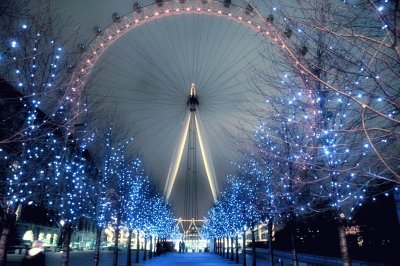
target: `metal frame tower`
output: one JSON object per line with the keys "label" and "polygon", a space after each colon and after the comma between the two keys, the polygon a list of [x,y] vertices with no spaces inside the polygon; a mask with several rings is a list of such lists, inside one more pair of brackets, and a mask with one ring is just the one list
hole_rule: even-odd
{"label": "metal frame tower", "polygon": [[187,162],[185,186],[185,195],[184,218],[180,218],[178,222],[182,231],[184,240],[191,241],[194,249],[198,246],[199,236],[199,224],[204,220],[200,220],[198,216],[197,166],[197,144],[199,144],[201,153],[214,202],[216,202],[218,193],[218,188],[216,180],[215,173],[207,143],[202,132],[202,122],[199,111],[199,100],[196,91],[196,86],[192,83],[187,101],[188,109],[185,118],[178,145],[176,149],[169,168],[164,194],[167,200],[169,200],[178,171],[186,142],[187,142]]}
{"label": "metal frame tower", "polygon": [[[199,144],[201,153],[210,187],[213,197],[214,202],[216,202],[218,193],[218,187],[212,162],[211,157],[207,143],[202,132],[202,122],[199,111],[198,107],[199,103],[198,97],[196,91],[196,87],[194,83],[191,86],[190,92],[187,103],[188,105],[188,109],[181,132],[178,145],[174,153],[169,169],[166,183],[164,191],[164,195],[168,201],[171,193],[177,174],[181,160],[185,144],[189,136],[189,130],[191,127],[192,132],[196,131],[196,135]],[[192,124],[192,127],[189,126]]]}

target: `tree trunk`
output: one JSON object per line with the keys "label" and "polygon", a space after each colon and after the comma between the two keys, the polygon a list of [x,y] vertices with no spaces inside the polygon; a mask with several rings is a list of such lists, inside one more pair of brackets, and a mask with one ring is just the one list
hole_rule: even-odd
{"label": "tree trunk", "polygon": [[230,236],[226,237],[226,259],[229,259],[230,248],[229,247],[229,237]]}
{"label": "tree trunk", "polygon": [[236,240],[235,238],[236,242],[236,247],[235,245],[236,249],[236,262],[238,265],[239,261],[239,256],[238,249],[239,251],[238,235],[236,235]]}
{"label": "tree trunk", "polygon": [[338,228],[339,233],[339,237],[340,251],[342,258],[342,265],[345,266],[349,266],[351,265],[350,260],[346,235],[345,230],[345,226],[344,224],[340,224]]}
{"label": "tree trunk", "polygon": [[116,227],[114,235],[114,249],[113,262],[113,266],[117,266],[118,262],[118,247],[119,237],[119,233],[120,231],[119,226],[116,226]]}
{"label": "tree trunk", "polygon": [[59,236],[57,240],[57,246],[62,246],[64,237],[63,227],[61,228],[60,229]]}
{"label": "tree trunk", "polygon": [[394,194],[394,198],[396,206],[397,214],[398,222],[400,225],[400,189],[396,189],[398,190],[395,190],[393,196]]}
{"label": "tree trunk", "polygon": [[222,237],[222,257],[225,257],[225,239],[226,238]]}
{"label": "tree trunk", "polygon": [[14,214],[4,213],[4,218],[2,226],[0,241],[0,266],[6,266],[7,259],[8,243],[10,233],[16,221],[16,218]]}
{"label": "tree trunk", "polygon": [[139,254],[140,250],[139,235],[139,230],[137,230],[136,245],[136,258],[135,263],[139,263]]}
{"label": "tree trunk", "polygon": [[97,226],[96,229],[96,242],[95,246],[94,261],[93,265],[96,266],[100,265],[99,264],[100,250],[101,238],[102,228],[101,226]]}
{"label": "tree trunk", "polygon": [[157,252],[157,244],[160,240],[160,239],[157,235],[157,242],[155,238],[154,239],[154,244],[153,251],[155,255],[156,253],[156,257],[158,255]]}
{"label": "tree trunk", "polygon": [[38,240],[39,239],[40,229],[39,227],[36,227],[34,231],[36,231],[34,233],[33,240]]}
{"label": "tree trunk", "polygon": [[157,254],[157,245],[159,242],[159,237],[157,236],[154,241],[154,244],[153,251],[156,257],[157,256],[160,254]]}
{"label": "tree trunk", "polygon": [[143,261],[146,261],[147,257],[146,259],[147,255],[147,239],[145,234],[144,237],[144,250]]}
{"label": "tree trunk", "polygon": [[72,231],[73,231],[71,223],[66,223],[64,226],[64,231],[63,248],[63,252],[61,262],[61,266],[68,266],[69,262],[69,257],[70,247],[69,247],[71,240]]}
{"label": "tree trunk", "polygon": [[218,239],[218,253],[221,257],[222,253],[222,241],[220,237]]}
{"label": "tree trunk", "polygon": [[131,257],[131,249],[132,233],[132,229],[129,229],[128,231],[127,248],[127,266],[131,266],[132,262]]}
{"label": "tree trunk", "polygon": [[213,252],[216,253],[216,239],[214,236],[213,241],[214,243]]}
{"label": "tree trunk", "polygon": [[158,236],[156,236],[154,237],[153,252],[153,257],[156,257],[157,255],[157,242]]}
{"label": "tree trunk", "polygon": [[255,237],[254,226],[251,230],[252,244],[252,266],[256,266],[256,252],[255,241]]}
{"label": "tree trunk", "polygon": [[246,266],[247,262],[246,261],[246,249],[245,251],[246,245],[246,231],[243,231],[242,250],[243,262],[243,266]]}
{"label": "tree trunk", "polygon": [[153,253],[152,248],[153,250],[153,236],[150,235],[150,240],[149,255],[149,259],[152,259]]}
{"label": "tree trunk", "polygon": [[296,219],[294,215],[294,213],[292,213],[291,223],[290,228],[291,226],[291,238],[292,250],[293,266],[298,266],[298,257],[296,243],[296,238],[297,234],[296,227]]}
{"label": "tree trunk", "polygon": [[234,261],[234,237],[231,237],[231,255],[230,260],[233,261]]}
{"label": "tree trunk", "polygon": [[272,235],[273,221],[271,217],[268,221],[267,227],[268,231],[268,240],[270,256],[270,265],[273,266],[274,266],[274,252],[272,240]]}

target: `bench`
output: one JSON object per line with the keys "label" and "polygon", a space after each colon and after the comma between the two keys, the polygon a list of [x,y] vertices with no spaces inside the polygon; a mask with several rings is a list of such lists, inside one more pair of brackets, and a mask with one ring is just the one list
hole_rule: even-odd
{"label": "bench", "polygon": [[24,245],[13,245],[15,246],[10,246],[9,250],[8,248],[8,253],[11,254],[25,254],[29,248],[28,246]]}

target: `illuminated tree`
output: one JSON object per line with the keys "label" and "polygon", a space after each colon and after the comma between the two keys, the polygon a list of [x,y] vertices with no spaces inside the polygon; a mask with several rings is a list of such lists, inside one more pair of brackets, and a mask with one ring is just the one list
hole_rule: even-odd
{"label": "illuminated tree", "polygon": [[226,216],[225,210],[221,201],[219,201],[208,211],[202,230],[202,234],[207,236],[216,238],[218,242],[218,252],[220,255],[224,255],[224,245],[223,240],[226,234],[225,227],[227,221]]}
{"label": "illuminated tree", "polygon": [[[263,134],[258,134],[268,141],[262,151],[270,160],[272,169],[281,169],[280,175],[286,178],[290,193],[297,191],[296,195],[301,201],[294,200],[291,213],[302,208],[321,211],[331,209],[336,213],[339,224],[341,250],[344,264],[350,263],[344,233],[345,219],[351,219],[353,209],[365,198],[368,188],[391,182],[397,182],[398,174],[396,168],[398,159],[394,152],[398,146],[398,101],[397,78],[399,64],[396,20],[394,19],[398,13],[398,4],[384,3],[377,5],[371,1],[360,1],[356,4],[336,3],[329,1],[310,1],[306,3],[298,1],[284,3],[274,9],[276,13],[274,22],[284,29],[283,42],[290,54],[269,53],[265,58],[273,63],[270,71],[261,75],[262,79],[260,91],[266,99],[266,107],[263,111]],[[303,195],[312,195],[304,201]],[[273,88],[266,91],[263,86]],[[301,204],[307,201],[310,205]]]}
{"label": "illuminated tree", "polygon": [[[256,211],[255,206],[255,202],[253,197],[254,193],[251,188],[252,180],[247,179],[248,175],[246,179],[238,177],[232,177],[228,182],[227,189],[223,192],[222,196],[222,200],[225,211],[226,217],[226,226],[225,224],[226,235],[231,238],[231,243],[233,248],[233,238],[238,236],[242,232],[244,232],[245,228],[251,228],[254,226],[254,222],[258,222],[259,218]],[[233,258],[233,249],[230,257]],[[252,242],[253,247],[254,246],[255,242]],[[243,233],[243,237],[245,237],[245,233]],[[238,246],[238,243],[235,244]]]}
{"label": "illuminated tree", "polygon": [[145,227],[146,215],[146,209],[149,203],[149,182],[148,177],[144,175],[144,170],[140,159],[136,158],[129,166],[130,170],[130,182],[129,186],[130,190],[127,196],[126,204],[127,210],[125,211],[123,220],[126,222],[128,229],[128,246],[127,261],[127,265],[131,265],[131,239],[132,231],[135,230],[137,231],[137,240],[136,259],[136,263],[140,262],[139,261],[139,232]]}
{"label": "illuminated tree", "polygon": [[[227,237],[228,240],[230,236],[233,245],[233,237],[235,237],[242,232],[243,234],[243,247],[245,247],[245,233],[247,229],[251,228],[252,236],[253,255],[254,259],[252,264],[255,265],[255,242],[254,227],[261,221],[261,217],[257,210],[257,205],[256,182],[255,176],[259,173],[254,164],[251,163],[237,164],[237,171],[236,175],[230,177],[226,189],[222,192],[219,200],[212,209],[208,212],[204,226],[204,232],[208,235],[222,240],[222,255],[224,255],[225,242],[224,238]],[[232,251],[231,258],[233,257],[233,249]]]}
{"label": "illuminated tree", "polygon": [[[149,197],[146,204],[143,209],[143,225],[142,229],[144,232],[146,239],[148,238],[150,241],[150,245],[149,258],[151,259],[153,255],[152,253],[153,247],[153,240],[161,230],[164,226],[166,231],[160,234],[165,235],[172,236],[173,232],[173,227],[175,223],[175,220],[169,205],[165,202],[161,196],[153,192],[153,195]],[[146,255],[146,249],[145,252]]]}
{"label": "illuminated tree", "polygon": [[[243,230],[243,239],[245,239],[245,231],[247,227],[251,230],[252,244],[252,265],[255,266],[256,264],[255,234],[255,226],[261,222],[262,222],[262,217],[258,211],[257,186],[259,185],[257,178],[260,174],[260,170],[255,162],[251,160],[249,160],[241,164],[238,164],[238,172],[235,178],[239,191],[238,195],[239,197],[237,201],[239,202],[243,218],[242,222]],[[243,240],[243,248],[245,243],[245,240]]]}
{"label": "illuminated tree", "polygon": [[127,204],[129,200],[130,194],[135,189],[134,187],[135,183],[132,177],[132,173],[133,169],[130,169],[131,165],[126,153],[126,147],[130,141],[124,143],[115,145],[110,145],[110,156],[103,172],[103,176],[107,181],[107,187],[106,196],[109,202],[110,202],[111,210],[112,223],[115,231],[114,236],[114,252],[113,265],[117,265],[118,261],[118,244],[120,231],[126,220],[126,215],[129,210]]}
{"label": "illuminated tree", "polygon": [[153,219],[155,222],[155,227],[156,225],[155,231],[158,238],[167,238],[167,237],[171,236],[174,231],[175,225],[175,217],[172,212],[171,207],[168,203],[164,200],[160,198],[159,200],[156,200],[155,205]]}
{"label": "illuminated tree", "polygon": [[66,62],[68,56],[63,52],[64,35],[60,32],[53,31],[53,19],[46,5],[42,6],[40,17],[28,16],[28,6],[7,2],[0,5],[6,5],[4,9],[0,8],[2,13],[1,18],[0,67],[0,74],[3,79],[1,83],[2,91],[1,102],[7,107],[2,110],[2,120],[0,140],[1,167],[3,171],[1,185],[2,196],[1,203],[1,212],[2,236],[0,242],[0,265],[4,265],[7,253],[6,249],[9,231],[18,216],[17,212],[22,204],[47,204],[45,199],[47,195],[43,193],[45,185],[54,184],[54,177],[50,173],[49,164],[54,161],[63,160],[66,149],[60,147],[64,143],[67,136],[64,132],[63,128],[68,122],[64,107],[65,99],[51,97],[57,93],[62,96],[67,71]]}
{"label": "illuminated tree", "polygon": [[91,176],[88,175],[87,168],[87,161],[82,151],[81,151],[73,146],[68,148],[68,152],[65,156],[64,160],[56,164],[56,171],[55,175],[58,177],[58,181],[54,183],[55,188],[50,192],[49,203],[50,207],[52,206],[58,212],[58,216],[62,227],[63,245],[62,265],[68,266],[69,261],[69,254],[71,237],[73,230],[76,226],[80,218],[92,218],[95,211],[95,208],[92,203],[92,199],[96,194],[95,186],[91,185],[97,180],[93,180]]}
{"label": "illuminated tree", "polygon": [[[171,215],[165,212],[160,213],[161,206],[164,206],[160,197],[156,196],[151,197],[149,178],[145,175],[141,160],[137,157],[130,156],[128,152],[130,144],[132,140],[121,142],[124,138],[124,134],[114,122],[109,128],[107,133],[103,139],[98,139],[96,148],[95,159],[101,167],[100,176],[96,185],[97,191],[97,200],[96,204],[97,208],[94,214],[98,228],[98,240],[101,232],[101,228],[108,224],[112,224],[114,228],[114,259],[113,263],[117,264],[119,236],[122,229],[128,228],[127,265],[131,265],[131,242],[132,232],[136,231],[138,236],[139,232],[145,232],[147,238],[150,233],[155,234],[161,221],[170,219]],[[98,251],[95,251],[94,263],[98,263],[99,259]],[[161,226],[165,230],[169,227],[164,224]],[[104,141],[105,145],[98,144]],[[137,253],[136,260],[140,259]],[[139,251],[139,245],[136,250]]]}
{"label": "illuminated tree", "polygon": [[[365,175],[372,180],[380,179],[384,182],[390,181],[398,183],[399,174],[397,170],[398,157],[394,150],[386,147],[399,147],[398,134],[399,122],[398,81],[399,65],[398,22],[399,6],[396,1],[376,1],[366,0],[354,2],[347,1],[335,2],[327,1],[288,1],[280,3],[271,3],[274,15],[273,23],[285,33],[278,40],[283,46],[284,50],[265,53],[265,57],[269,59],[274,70],[269,73],[265,73],[265,81],[269,80],[274,83],[282,82],[290,86],[297,84],[296,80],[302,80],[309,85],[300,85],[300,88],[308,88],[310,93],[321,97],[313,97],[314,105],[322,104],[326,110],[321,110],[316,116],[330,116],[329,108],[332,103],[341,100],[347,103],[353,112],[347,115],[355,127],[346,134],[351,137],[355,135],[369,144],[371,150],[369,157],[376,162],[373,167],[364,168]],[[284,93],[281,98],[289,100]],[[291,79],[287,83],[286,76]],[[324,125],[318,123],[317,127]],[[293,79],[293,74],[298,79]]]}
{"label": "illuminated tree", "polygon": [[103,230],[111,221],[111,203],[109,199],[107,194],[108,188],[109,175],[107,175],[108,171],[108,165],[110,164],[111,156],[112,134],[112,128],[110,128],[106,136],[105,141],[105,145],[98,145],[104,149],[101,150],[97,149],[96,153],[102,157],[97,159],[97,163],[101,165],[100,176],[98,181],[95,187],[96,187],[95,208],[94,219],[96,223],[96,242],[94,258],[94,265],[97,266],[99,262],[100,255],[101,235]]}
{"label": "illuminated tree", "polygon": [[[303,124],[294,122],[298,118],[305,115],[301,112],[293,112],[290,106],[285,109],[279,109],[283,112],[278,112],[277,104],[273,104],[274,113],[268,119],[274,123],[263,123],[257,127],[254,133],[253,162],[259,170],[259,174],[254,178],[257,180],[258,210],[263,217],[268,220],[268,228],[272,229],[272,223],[278,218],[277,222],[283,222],[287,223],[291,232],[291,239],[294,264],[298,264],[296,246],[296,216],[304,214],[312,210],[311,206],[318,200],[309,193],[311,178],[309,172],[310,162],[311,157],[308,153],[307,147],[310,143],[308,128],[303,126]],[[271,263],[273,263],[272,245],[272,241],[269,241],[271,252]],[[296,102],[292,97],[290,101],[294,107]],[[270,239],[273,230],[268,230]],[[267,101],[271,104],[271,99]],[[290,113],[297,115],[288,115]]]}

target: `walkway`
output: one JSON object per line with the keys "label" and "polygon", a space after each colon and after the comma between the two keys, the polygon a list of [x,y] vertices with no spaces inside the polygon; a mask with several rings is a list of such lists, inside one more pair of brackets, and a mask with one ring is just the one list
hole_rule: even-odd
{"label": "walkway", "polygon": [[[194,266],[206,266],[235,265],[240,265],[213,253],[187,253],[179,254],[178,252],[168,253],[159,257],[155,257],[150,260],[142,261],[143,254],[140,254],[140,264],[135,264],[136,253],[133,250],[132,255],[132,266],[173,266],[177,265]],[[70,253],[70,266],[93,266],[93,251],[74,251]],[[57,266],[61,264],[61,253],[55,253],[51,252],[46,254],[46,265],[51,266]],[[101,251],[99,266],[108,266],[112,265],[113,251]],[[13,255],[9,254],[7,266],[18,266],[22,258],[22,255]],[[118,266],[126,266],[126,252],[122,250],[119,254]],[[248,265],[251,265],[251,258],[249,255],[247,259]]]}
{"label": "walkway", "polygon": [[[240,256],[240,265],[234,262],[213,253],[189,253],[180,254],[176,252],[167,253],[164,255],[143,261],[143,253],[140,254],[140,263],[134,263],[137,254],[132,249],[132,266],[219,266],[226,265],[235,266],[233,265],[242,266],[242,256]],[[338,266],[342,265],[341,259],[337,258],[320,257],[315,255],[299,254],[299,260],[301,265],[321,265]],[[70,266],[93,266],[93,251],[74,251],[70,253]],[[292,265],[291,252],[275,251],[275,265]],[[46,266],[59,266],[61,263],[61,253],[50,252],[46,254]],[[113,258],[113,251],[103,250],[101,253],[99,266],[111,266]],[[267,254],[265,250],[257,250],[257,266],[268,266],[269,262],[265,259]],[[23,255],[8,254],[8,259],[7,266],[19,266]],[[384,266],[384,264],[358,261],[352,261],[352,265],[357,266]],[[126,250],[121,250],[119,254],[118,266],[126,266]],[[246,256],[247,265],[251,266],[252,257],[249,255]]]}
{"label": "walkway", "polygon": [[192,266],[211,266],[230,265],[234,265],[235,263],[221,257],[215,254],[211,253],[185,253],[181,254],[177,253],[171,253],[164,256],[154,258],[150,261],[148,261],[140,265],[152,266],[156,265],[169,266],[179,265]]}

